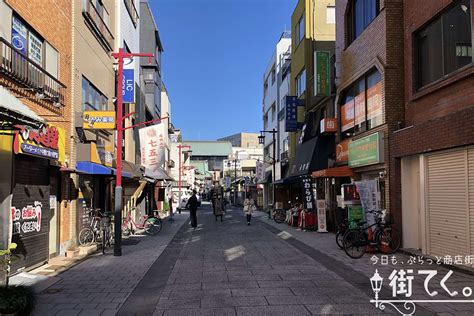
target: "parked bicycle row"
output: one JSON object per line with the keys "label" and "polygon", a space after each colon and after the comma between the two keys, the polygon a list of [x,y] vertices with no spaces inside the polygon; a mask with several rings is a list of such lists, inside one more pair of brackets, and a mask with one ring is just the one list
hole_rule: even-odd
{"label": "parked bicycle row", "polygon": [[[377,210],[373,210],[366,213],[372,215],[369,220],[350,221],[346,218],[340,223],[336,233],[336,242],[339,248],[343,249],[348,256],[355,259],[360,258],[367,252],[372,252],[379,251],[385,254],[390,254],[394,253],[400,248],[401,238],[400,232],[393,227],[393,221],[386,215],[385,211]],[[290,208],[286,210],[282,209],[273,210],[272,217],[276,223],[281,223],[285,222],[290,226],[300,228],[307,231],[313,231],[317,230],[317,213],[303,208],[303,203],[297,203],[293,204],[289,202]]]}
{"label": "parked bicycle row", "polygon": [[[79,244],[82,246],[89,246],[96,244],[101,247],[102,253],[105,253],[106,249],[114,244],[114,220],[112,214],[107,212],[102,212],[101,209],[84,208],[84,210],[88,216],[87,225],[79,232]],[[138,234],[156,235],[161,231],[162,225],[162,220],[156,210],[153,215],[141,215],[138,209],[133,209],[123,218],[122,225],[122,236],[128,236]],[[133,215],[138,215],[139,220],[135,220]]]}

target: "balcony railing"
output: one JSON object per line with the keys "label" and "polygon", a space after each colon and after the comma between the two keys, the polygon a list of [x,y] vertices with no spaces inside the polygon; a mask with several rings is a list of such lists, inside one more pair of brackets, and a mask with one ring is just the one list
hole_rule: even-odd
{"label": "balcony railing", "polygon": [[44,94],[47,100],[48,100],[64,104],[64,90],[66,87],[38,64],[17,50],[7,41],[4,38],[0,37],[0,73],[19,85],[25,88]]}
{"label": "balcony railing", "polygon": [[110,30],[100,14],[91,0],[83,0],[83,15],[91,29],[95,34],[102,46],[109,52],[113,50],[113,44],[114,38]]}

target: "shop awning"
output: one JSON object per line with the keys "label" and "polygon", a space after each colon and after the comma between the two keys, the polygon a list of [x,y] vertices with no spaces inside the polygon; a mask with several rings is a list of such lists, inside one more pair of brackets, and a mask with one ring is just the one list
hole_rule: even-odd
{"label": "shop awning", "polygon": [[145,170],[145,177],[151,178],[157,180],[173,180],[173,178],[168,175],[162,168],[158,168],[155,170],[151,170],[147,168]]}
{"label": "shop awning", "polygon": [[122,174],[125,176],[124,174],[126,173],[130,175],[129,179],[130,178],[134,178],[139,179],[143,177],[144,170],[141,169],[139,165],[138,167],[137,165],[127,161],[122,161]]}
{"label": "shop awning", "polygon": [[320,135],[304,142],[304,143],[298,145],[295,158],[294,158],[290,168],[289,177],[309,175],[312,170],[319,170],[328,168],[328,160],[334,151],[334,136],[324,136]]}
{"label": "shop awning", "polygon": [[296,182],[301,181],[301,177],[299,176],[296,176],[292,177],[288,177],[281,179],[278,180],[274,182],[272,183],[276,185],[287,184],[291,184]]}
{"label": "shop awning", "polygon": [[353,169],[352,169],[347,166],[343,166],[339,167],[329,168],[312,172],[312,177],[315,178],[324,178],[343,177],[353,177],[354,175]]}
{"label": "shop awning", "polygon": [[75,168],[78,172],[95,175],[103,175],[114,176],[114,170],[111,168],[98,164],[86,161],[80,161],[76,163],[76,168]]}
{"label": "shop awning", "polygon": [[0,86],[0,115],[6,116],[12,118],[12,119],[21,121],[27,124],[38,125],[46,121],[24,104],[4,87]]}

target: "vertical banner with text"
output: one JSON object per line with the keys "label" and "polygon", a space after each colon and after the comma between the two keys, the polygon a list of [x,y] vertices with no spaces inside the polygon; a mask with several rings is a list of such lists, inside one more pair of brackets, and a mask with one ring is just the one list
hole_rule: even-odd
{"label": "vertical banner with text", "polygon": [[143,128],[139,130],[140,141],[141,155],[141,165],[150,170],[155,171],[163,165],[165,161],[165,155],[164,124],[160,123],[155,125]]}
{"label": "vertical banner with text", "polygon": [[135,82],[134,77],[135,63],[132,57],[124,60],[123,68],[123,72],[122,91],[123,103],[135,103]]}

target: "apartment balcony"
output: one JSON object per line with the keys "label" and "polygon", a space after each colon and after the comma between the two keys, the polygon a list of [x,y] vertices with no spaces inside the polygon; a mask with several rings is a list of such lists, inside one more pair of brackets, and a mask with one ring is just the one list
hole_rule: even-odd
{"label": "apartment balcony", "polygon": [[1,37],[0,38],[0,74],[25,89],[30,90],[38,95],[39,99],[50,101],[58,107],[64,104],[64,95],[65,85],[50,74],[38,64],[14,48],[8,41]]}
{"label": "apartment balcony", "polygon": [[113,37],[112,33],[101,15],[91,0],[83,0],[83,4],[82,13],[89,27],[99,41],[103,48],[109,52],[113,50],[114,37]]}

